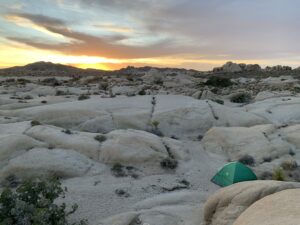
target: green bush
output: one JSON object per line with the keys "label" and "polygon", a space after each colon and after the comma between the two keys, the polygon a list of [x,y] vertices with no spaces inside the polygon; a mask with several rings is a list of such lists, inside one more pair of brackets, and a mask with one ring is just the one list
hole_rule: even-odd
{"label": "green bush", "polygon": [[275,169],[274,170],[272,175],[272,179],[275,180],[280,181],[284,181],[285,179],[285,177],[283,169],[280,167]]}
{"label": "green bush", "polygon": [[248,103],[250,102],[252,97],[251,96],[249,93],[241,92],[243,93],[238,93],[234,95],[230,98],[230,101],[234,103]]}
{"label": "green bush", "polygon": [[[78,207],[76,204],[72,206],[72,210],[68,212],[66,210],[66,203],[59,205],[53,202],[60,197],[64,197],[65,191],[61,186],[60,182],[56,179],[52,179],[47,181],[26,181],[19,185],[16,190],[14,190],[7,188],[1,193],[0,200],[0,224],[3,225],[71,225],[67,220],[68,217],[76,211]],[[72,225],[84,225],[88,224],[84,219],[76,223],[72,223]]]}
{"label": "green bush", "polygon": [[205,85],[217,87],[228,87],[232,85],[233,85],[233,84],[229,78],[221,77],[217,76],[213,76],[211,77],[206,81]]}

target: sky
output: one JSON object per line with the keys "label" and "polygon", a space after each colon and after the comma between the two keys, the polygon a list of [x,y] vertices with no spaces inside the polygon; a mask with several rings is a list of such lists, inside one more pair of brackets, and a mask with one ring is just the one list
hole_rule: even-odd
{"label": "sky", "polygon": [[0,68],[22,65],[38,61],[48,61],[76,66],[83,68],[92,68],[112,70],[128,66],[147,66],[170,67],[204,70],[209,70],[228,61],[233,61],[243,63],[257,63],[263,66],[280,64],[295,67],[300,66],[300,23],[300,0],[22,0],[0,0]]}

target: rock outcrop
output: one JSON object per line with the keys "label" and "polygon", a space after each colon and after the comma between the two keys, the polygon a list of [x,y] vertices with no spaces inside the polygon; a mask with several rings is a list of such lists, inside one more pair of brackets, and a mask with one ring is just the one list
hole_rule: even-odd
{"label": "rock outcrop", "polygon": [[244,127],[214,127],[209,130],[205,135],[202,141],[203,146],[206,151],[219,154],[223,154],[227,156],[231,161],[239,160],[242,156],[249,155],[253,157],[257,163],[263,162],[265,157],[266,158],[274,159],[290,153],[290,145],[283,140],[280,135],[278,135],[275,125],[268,124],[270,125],[260,125],[248,128]]}
{"label": "rock outcrop", "polygon": [[299,212],[300,204],[300,189],[294,189],[292,190],[285,190],[265,197],[251,205],[246,211],[241,214],[235,222],[234,225],[271,225],[269,224],[276,225],[294,225],[299,224],[300,218]]}
{"label": "rock outcrop", "polygon": [[[239,216],[250,206],[257,201],[265,197],[274,193],[282,191],[282,190],[300,188],[300,183],[294,183],[274,181],[249,181],[235,184],[231,186],[221,189],[208,199],[204,207],[204,225],[232,225]],[[252,223],[255,224],[261,224],[259,223]]]}

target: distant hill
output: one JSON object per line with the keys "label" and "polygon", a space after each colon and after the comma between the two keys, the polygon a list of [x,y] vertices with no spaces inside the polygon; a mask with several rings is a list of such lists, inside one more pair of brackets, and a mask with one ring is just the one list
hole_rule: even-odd
{"label": "distant hill", "polygon": [[197,74],[201,72],[194,70],[171,68],[164,68],[148,67],[150,66],[135,68],[137,67],[128,66],[128,67],[113,71],[107,71],[95,69],[83,69],[71,66],[61,64],[57,64],[49,62],[45,62],[41,61],[42,62],[37,62],[23,66],[19,66],[8,68],[0,69],[0,76],[6,75],[7,76],[85,76],[108,75],[143,75],[151,71],[152,71],[164,74],[180,73],[187,74]]}
{"label": "distant hill", "polygon": [[101,75],[107,73],[106,71],[93,69],[82,69],[71,66],[60,64],[56,64],[49,62],[45,62],[41,61],[43,62],[37,62],[23,66],[18,66],[4,69],[0,69],[0,75],[15,76],[20,76],[24,75],[31,76],[86,76]]}
{"label": "distant hill", "polygon": [[229,62],[220,67],[215,67],[212,71],[202,72],[195,70],[172,68],[160,68],[147,66],[143,67],[136,67],[128,66],[128,67],[113,71],[107,71],[95,69],[83,69],[67,65],[60,64],[56,64],[49,62],[45,62],[37,62],[23,66],[18,66],[4,69],[0,69],[0,76],[68,76],[72,77],[85,76],[96,76],[100,75],[121,76],[125,76],[134,75],[138,76],[159,74],[164,75],[175,75],[177,74],[195,76],[195,77],[213,75],[221,76],[230,78],[245,77],[273,77],[287,75],[300,76],[300,68],[294,69],[288,66],[277,66],[262,68],[256,64],[240,64]]}

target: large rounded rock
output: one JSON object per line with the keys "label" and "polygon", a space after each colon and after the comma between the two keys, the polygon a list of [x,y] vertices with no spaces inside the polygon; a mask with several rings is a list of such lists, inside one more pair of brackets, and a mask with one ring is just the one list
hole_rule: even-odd
{"label": "large rounded rock", "polygon": [[219,154],[223,154],[231,160],[237,160],[241,157],[245,155],[249,155],[253,157],[257,163],[263,162],[264,158],[277,158],[283,155],[288,154],[290,149],[290,145],[281,139],[276,132],[276,127],[273,125],[259,125],[252,127],[248,128],[242,127],[215,127],[209,130],[205,135],[202,141],[204,147],[206,151]]}
{"label": "large rounded rock", "polygon": [[299,149],[300,149],[300,125],[293,125],[295,126],[291,126],[283,129],[282,131],[283,135],[286,140],[294,145]]}
{"label": "large rounded rock", "polygon": [[285,190],[268,196],[256,202],[252,205],[244,212],[243,212],[235,222],[234,225],[294,225],[299,224],[300,218],[299,210],[300,206],[300,189],[295,189],[293,190]]}
{"label": "large rounded rock", "polygon": [[95,160],[99,160],[98,159],[100,148],[100,143],[97,141],[95,139],[96,134],[91,134],[79,132],[67,133],[61,128],[53,126],[41,125],[39,126],[35,126],[27,130],[25,134],[35,139],[42,141],[46,143],[53,148],[69,149],[74,150],[91,158]]}
{"label": "large rounded rock", "polygon": [[[294,189],[300,187],[299,183],[286,182],[272,181],[249,181],[235,184],[225,188],[221,189],[208,199],[204,207],[204,225],[232,225],[237,218],[251,205],[255,202],[264,197],[271,194],[287,189]],[[253,223],[256,224],[261,224],[259,223]]]}
{"label": "large rounded rock", "polygon": [[55,176],[63,178],[68,178],[72,177],[83,176],[87,174],[93,175],[102,172],[103,168],[100,164],[94,162],[85,156],[78,153],[74,151],[69,150],[55,149],[51,150],[42,148],[37,148],[29,151],[10,160],[5,167],[2,168],[0,174],[0,179],[3,179],[9,176],[15,175],[14,176],[26,179],[36,177],[42,177]]}
{"label": "large rounded rock", "polygon": [[300,122],[300,98],[298,97],[281,97],[277,98],[272,98],[261,101],[256,102],[252,104],[245,106],[245,108],[247,111],[255,114],[265,118],[272,122],[272,123],[281,125],[282,124],[296,124]]}
{"label": "large rounded rock", "polygon": [[0,111],[0,115],[7,116],[15,116],[20,118],[20,120],[36,120],[42,123],[54,125],[60,127],[83,131],[106,133],[116,129],[134,129],[148,131],[154,128],[152,123],[157,120],[159,129],[165,136],[190,137],[195,138],[203,134],[209,129],[214,126],[250,126],[267,123],[267,120],[248,112],[243,111],[243,109],[227,107],[213,102],[197,100],[191,97],[170,95],[159,95],[157,96],[138,96],[129,98],[123,97],[104,99],[94,97],[88,100],[82,101],[68,102],[46,105],[11,111]]}
{"label": "large rounded rock", "polygon": [[[100,155],[100,159],[102,162],[111,163],[139,164],[142,163],[153,163],[161,161],[162,159],[170,157],[170,155],[178,159],[185,159],[187,156],[186,152],[183,147],[180,141],[173,140],[166,138],[163,139],[153,134],[144,131],[132,130],[117,130],[113,131],[106,135],[107,139],[106,141],[102,143]],[[180,149],[177,147],[182,147]]]}
{"label": "large rounded rock", "polygon": [[1,168],[2,164],[6,162],[6,160],[10,159],[23,153],[26,151],[31,149],[35,147],[46,147],[47,145],[32,138],[25,135],[19,134],[9,134],[7,135],[0,135],[0,166]]}

